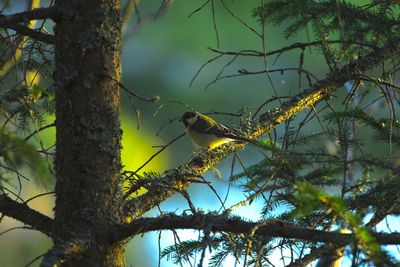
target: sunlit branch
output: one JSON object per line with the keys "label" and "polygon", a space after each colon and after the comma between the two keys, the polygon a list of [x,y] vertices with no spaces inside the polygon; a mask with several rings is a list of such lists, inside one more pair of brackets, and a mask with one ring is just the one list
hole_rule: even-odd
{"label": "sunlit branch", "polygon": [[[377,50],[353,62],[346,65],[339,70],[328,75],[326,79],[321,80],[288,101],[284,102],[281,107],[260,115],[259,121],[250,128],[243,129],[243,133],[247,133],[247,138],[255,139],[272,130],[281,123],[286,121],[296,115],[303,110],[310,107],[333,93],[345,83],[357,74],[368,70],[391,57],[399,54],[400,48],[395,41],[385,47]],[[216,164],[233,152],[243,148],[246,145],[242,143],[226,144],[214,150],[204,151],[187,164],[164,173],[163,178],[164,183],[158,186],[154,185],[151,190],[144,194],[127,202],[125,208],[128,216],[136,218],[157,205],[164,200],[174,194],[176,190],[167,189],[174,188],[174,184],[184,188],[190,183],[187,179],[200,176]],[[171,185],[166,189],[164,184]]]}

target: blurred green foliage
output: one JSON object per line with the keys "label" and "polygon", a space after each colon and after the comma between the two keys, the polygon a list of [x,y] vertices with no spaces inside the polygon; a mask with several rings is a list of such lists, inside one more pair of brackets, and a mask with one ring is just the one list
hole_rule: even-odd
{"label": "blurred green foliage", "polygon": [[[160,95],[161,101],[155,104],[135,100],[131,102],[125,92],[121,90],[122,110],[121,123],[123,132],[122,155],[124,169],[134,171],[158,149],[153,147],[165,144],[183,131],[183,127],[176,119],[190,106],[201,112],[214,112],[215,119],[231,126],[242,123],[240,116],[233,118],[220,113],[231,113],[249,117],[268,99],[275,95],[271,87],[271,80],[280,96],[290,96],[309,86],[309,81],[296,70],[279,70],[287,66],[295,68],[301,66],[320,78],[343,60],[354,60],[361,52],[353,47],[337,46],[331,50],[310,48],[295,50],[272,57],[241,57],[213,52],[209,47],[223,52],[249,50],[263,53],[282,48],[296,42],[307,42],[315,38],[337,38],[341,35],[333,26],[333,22],[338,19],[328,4],[319,3],[312,7],[324,16],[313,18],[302,12],[305,6],[313,1],[267,1],[269,5],[259,5],[261,1],[225,1],[231,12],[219,1],[214,1],[214,9],[209,5],[195,13],[203,5],[201,1],[171,1],[165,12],[159,12],[162,1],[142,1],[138,2],[138,9],[129,24],[124,36],[122,66],[122,82],[131,90],[142,96]],[[260,216],[267,218],[273,215],[270,208],[282,205],[295,209],[280,210],[284,219],[292,215],[306,225],[327,210],[352,226],[359,239],[376,258],[380,252],[367,230],[359,226],[361,218],[367,211],[362,210],[356,215],[350,212],[346,201],[335,195],[336,191],[328,187],[327,192],[305,182],[295,183],[303,180],[327,187],[336,184],[342,169],[338,167],[343,150],[335,139],[338,133],[336,126],[323,128],[318,120],[309,121],[300,134],[290,125],[302,125],[310,114],[302,114],[286,124],[278,127],[274,133],[262,140],[265,151],[255,154],[253,150],[244,153],[243,162],[256,163],[242,172],[230,178],[240,195],[230,201],[237,202],[243,190],[248,196],[258,190],[267,177],[278,177],[277,182],[266,188],[277,194],[266,203],[262,202]],[[360,130],[360,135],[354,145],[364,143],[375,152],[374,162],[378,169],[389,163],[385,160],[379,160],[378,156],[387,155],[389,145],[385,143],[378,147],[370,140],[377,141],[376,135],[386,140],[389,134],[395,144],[399,137],[393,131],[399,124],[389,124],[386,111],[375,109],[374,114],[384,119],[378,120],[364,112],[356,110],[321,111],[321,120],[333,123],[342,122],[345,128],[350,126],[343,121],[353,119],[371,126],[372,130]],[[38,175],[45,177],[43,173],[47,166],[40,158],[33,156],[32,152],[42,146],[47,148],[54,145],[56,131],[52,128],[40,132],[41,138],[25,144],[22,138],[11,134],[2,129],[0,135],[1,148],[8,161],[16,166],[26,160],[38,167]],[[28,81],[29,111],[35,111],[41,108],[50,110],[52,100],[51,75],[48,69],[41,69],[45,74],[42,83],[32,84],[33,80],[22,75],[25,65],[20,65],[11,75]],[[174,144],[143,169],[161,172],[181,164],[189,158],[194,150],[188,138],[184,137]],[[33,238],[29,245],[11,244],[0,251],[0,266],[20,266],[28,260],[18,256],[23,254],[32,259],[35,254],[45,253],[48,242]],[[355,25],[348,14],[341,19],[353,38],[347,41],[368,42],[377,45],[384,43],[389,34],[398,33],[396,24],[391,28],[373,28],[365,35],[365,21]],[[151,235],[146,246],[133,244],[134,250],[127,250],[127,259],[133,257],[134,266],[156,266],[158,258],[157,235]],[[215,200],[206,199],[199,187],[191,187],[190,192],[194,202],[206,209],[211,209],[220,204]],[[360,176],[364,182],[379,175],[379,170],[371,171],[370,162],[360,162]],[[183,200],[177,197],[170,200],[164,205],[165,209],[184,209]],[[35,115],[35,126],[41,127],[53,122],[55,117]],[[228,180],[214,180],[210,174],[207,178],[216,183],[216,190],[223,191],[228,187]],[[323,157],[336,158],[336,164],[329,163],[315,167],[312,163]],[[330,101],[334,104],[341,103],[349,91],[342,90]],[[255,75],[238,75],[264,70],[266,62],[272,71],[270,77],[262,73]],[[184,241],[180,247],[189,246],[195,252],[200,251],[199,242]],[[221,163],[222,174],[230,173],[230,163]],[[346,1],[348,6],[363,5],[371,1]],[[279,101],[274,101],[265,106],[264,111],[279,106]],[[250,29],[264,30],[265,38],[261,38]],[[351,190],[371,190],[367,183]],[[0,237],[3,244],[8,243],[10,237],[6,234]],[[139,130],[135,109],[139,110],[141,115]],[[174,252],[171,246],[170,251],[165,250],[162,255],[167,257]],[[282,2],[291,2],[292,8],[283,7]],[[212,258],[216,264],[224,255]],[[376,10],[376,18],[382,15],[383,10]],[[393,18],[388,15],[385,19],[390,25]],[[376,95],[366,95],[365,99],[374,99]],[[330,135],[326,140],[320,140],[323,134]],[[43,247],[32,252],[39,242]],[[3,263],[1,259],[16,252]],[[308,21],[313,19],[313,25],[308,29]],[[133,240],[139,243],[144,241],[138,237]],[[331,66],[327,66],[325,59],[330,59]],[[20,8],[18,4],[13,3],[15,9]],[[30,68],[40,68],[39,63]],[[48,201],[47,206],[52,207],[53,203]],[[33,192],[24,192],[28,197]],[[301,221],[300,217],[311,216]],[[45,53],[52,59],[52,53]],[[22,154],[15,153],[17,148]],[[164,242],[173,242],[171,238]]]}

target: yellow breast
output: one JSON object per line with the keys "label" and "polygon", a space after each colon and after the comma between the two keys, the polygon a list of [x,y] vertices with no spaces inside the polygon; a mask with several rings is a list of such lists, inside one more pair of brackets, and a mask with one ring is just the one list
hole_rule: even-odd
{"label": "yellow breast", "polygon": [[190,129],[191,128],[187,127],[186,130],[187,133],[194,143],[202,147],[207,147],[212,149],[221,145],[235,140],[228,138],[224,138],[216,137],[215,135],[209,134],[199,133]]}

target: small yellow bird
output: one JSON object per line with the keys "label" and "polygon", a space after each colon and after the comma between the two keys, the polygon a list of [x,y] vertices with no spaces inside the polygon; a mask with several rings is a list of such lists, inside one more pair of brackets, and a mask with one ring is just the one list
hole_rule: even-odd
{"label": "small yellow bird", "polygon": [[206,147],[212,149],[226,143],[234,141],[240,141],[244,142],[257,143],[257,141],[236,135],[230,129],[223,125],[218,123],[211,118],[198,112],[185,112],[180,119],[183,123],[185,127],[186,132],[194,143],[202,147]]}

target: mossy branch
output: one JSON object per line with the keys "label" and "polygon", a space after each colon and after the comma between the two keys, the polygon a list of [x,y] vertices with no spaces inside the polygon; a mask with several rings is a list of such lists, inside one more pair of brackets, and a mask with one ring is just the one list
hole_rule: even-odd
{"label": "mossy branch", "polygon": [[[325,79],[321,80],[283,104],[278,108],[260,115],[258,122],[249,129],[244,129],[248,134],[248,138],[257,138],[273,129],[280,124],[286,121],[305,109],[317,103],[330,95],[343,86],[344,83],[357,77],[359,74],[371,69],[377,65],[400,53],[400,47],[397,42],[391,42],[384,47],[376,50],[365,56],[355,61],[344,66],[337,71],[329,73]],[[201,175],[232,153],[243,148],[246,144],[240,143],[224,145],[217,149],[203,152],[186,164],[175,169],[166,171],[162,177],[162,183],[155,183],[148,188],[148,192],[140,196],[127,201],[125,207],[126,217],[137,218],[147,211],[161,203],[164,200],[172,195],[181,188],[188,186],[193,179]]]}

